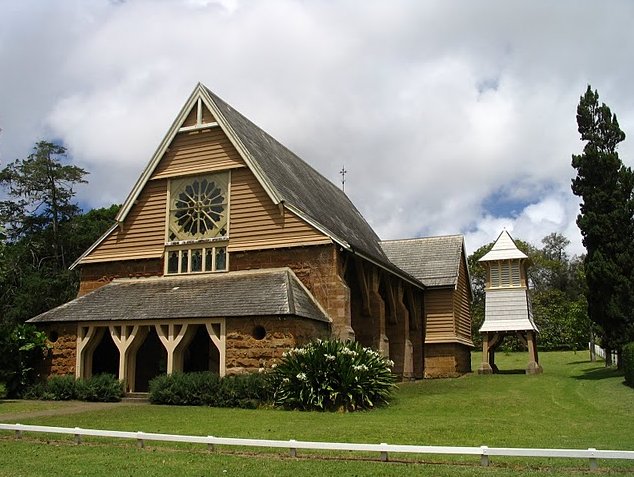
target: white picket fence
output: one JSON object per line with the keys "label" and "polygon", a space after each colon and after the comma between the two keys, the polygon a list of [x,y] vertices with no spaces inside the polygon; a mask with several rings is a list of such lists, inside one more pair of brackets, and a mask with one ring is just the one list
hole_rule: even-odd
{"label": "white picket fence", "polygon": [[139,447],[144,447],[146,441],[181,442],[197,444],[206,444],[212,450],[214,445],[233,446],[279,448],[288,449],[291,456],[296,458],[298,449],[315,450],[377,452],[381,461],[387,461],[389,453],[464,455],[480,456],[480,465],[489,466],[491,456],[569,458],[589,459],[590,469],[597,469],[597,459],[617,459],[634,460],[634,451],[598,450],[593,448],[585,449],[549,449],[527,448],[497,448],[484,446],[476,447],[457,447],[380,444],[316,442],[305,441],[229,438],[209,436],[196,436],[107,430],[57,427],[0,423],[0,430],[13,431],[18,439],[26,432],[74,435],[76,444],[80,444],[85,436],[129,439],[136,440]]}
{"label": "white picket fence", "polygon": [[[589,348],[591,352],[592,350],[592,346],[594,346],[594,351],[596,355],[605,360],[606,356],[606,350],[595,344],[589,343]],[[612,351],[611,353],[612,359],[612,364],[614,365],[618,365],[618,356],[616,351]]]}

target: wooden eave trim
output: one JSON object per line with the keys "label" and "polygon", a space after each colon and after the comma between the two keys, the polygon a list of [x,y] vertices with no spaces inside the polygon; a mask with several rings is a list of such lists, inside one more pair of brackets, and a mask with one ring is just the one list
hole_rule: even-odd
{"label": "wooden eave trim", "polygon": [[437,339],[426,337],[425,342],[426,345],[431,344],[449,344],[456,343],[468,346],[475,348],[475,346],[471,340],[467,340],[463,338],[458,337],[446,338],[439,338]]}
{"label": "wooden eave trim", "polygon": [[210,123],[203,123],[195,125],[190,126],[180,127],[178,130],[179,133],[184,132],[188,132],[207,129],[210,129],[215,128],[220,126],[217,122],[212,122]]}
{"label": "wooden eave trim", "polygon": [[117,227],[120,223],[116,222],[92,245],[78,258],[72,263],[68,270],[74,270],[82,261],[82,260],[95,250]]}
{"label": "wooden eave trim", "polygon": [[288,210],[306,222],[314,228],[331,239],[334,242],[340,245],[347,250],[352,250],[350,244],[333,233],[321,224],[317,222],[305,214],[300,210],[291,204],[284,201],[281,204]]}
{"label": "wooden eave trim", "polygon": [[399,273],[395,270],[375,260],[361,252],[353,249],[349,249],[352,253],[366,260],[385,271],[400,278],[408,283],[413,286],[423,291],[427,289],[425,285],[420,282],[414,280],[414,279]]}

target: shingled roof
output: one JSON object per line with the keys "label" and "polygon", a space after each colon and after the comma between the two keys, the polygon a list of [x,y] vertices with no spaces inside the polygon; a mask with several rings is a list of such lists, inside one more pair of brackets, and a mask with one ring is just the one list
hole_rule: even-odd
{"label": "shingled roof", "polygon": [[388,258],[397,266],[420,281],[426,286],[432,287],[447,286],[456,286],[458,278],[463,247],[463,235],[458,235],[398,240],[382,241],[380,244]]}
{"label": "shingled roof", "polygon": [[28,320],[30,323],[92,321],[119,321],[123,318],[132,320],[201,318],[216,317],[280,316],[295,316],[330,323],[330,318],[289,268],[264,270],[222,273],[209,275],[115,280],[83,296]]}
{"label": "shingled roof", "polygon": [[230,127],[248,151],[257,169],[279,200],[298,214],[323,227],[328,234],[337,241],[346,242],[354,249],[364,252],[374,258],[387,263],[387,259],[379,245],[379,238],[344,192],[291,151],[213,93],[205,88],[207,93],[216,105]]}

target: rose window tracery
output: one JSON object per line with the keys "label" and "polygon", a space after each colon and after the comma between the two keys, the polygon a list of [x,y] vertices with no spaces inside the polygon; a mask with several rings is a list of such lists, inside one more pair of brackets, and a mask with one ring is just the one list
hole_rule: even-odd
{"label": "rose window tracery", "polygon": [[173,181],[171,190],[170,227],[168,240],[173,241],[199,239],[206,239],[225,236],[227,220],[227,174],[215,174],[206,176]]}

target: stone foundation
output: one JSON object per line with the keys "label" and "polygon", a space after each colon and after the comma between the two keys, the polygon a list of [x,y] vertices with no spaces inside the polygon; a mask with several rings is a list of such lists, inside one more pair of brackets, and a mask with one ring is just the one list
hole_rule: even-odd
{"label": "stone foundation", "polygon": [[433,378],[456,377],[471,372],[471,359],[470,355],[471,347],[458,343],[425,343],[425,378]]}
{"label": "stone foundation", "polygon": [[294,317],[284,318],[259,318],[241,318],[227,319],[226,328],[226,374],[241,374],[249,372],[258,372],[260,368],[269,368],[281,359],[284,352],[318,338],[325,339],[330,336],[330,327],[328,323]]}

